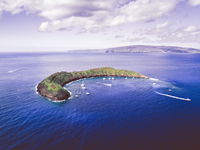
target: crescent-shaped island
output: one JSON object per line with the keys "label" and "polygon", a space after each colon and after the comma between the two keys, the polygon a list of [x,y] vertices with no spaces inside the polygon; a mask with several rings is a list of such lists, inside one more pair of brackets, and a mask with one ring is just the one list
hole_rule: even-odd
{"label": "crescent-shaped island", "polygon": [[41,96],[42,96],[49,99],[54,100],[60,101],[68,99],[70,97],[70,93],[65,89],[62,87],[66,84],[73,81],[85,78],[96,77],[114,76],[119,77],[128,77],[143,78],[148,79],[148,77],[146,76],[133,71],[125,70],[119,70],[109,67],[105,67],[101,68],[96,68],[85,71],[64,72],[58,72],[51,75],[46,78],[41,82],[38,84],[37,89],[37,90]]}

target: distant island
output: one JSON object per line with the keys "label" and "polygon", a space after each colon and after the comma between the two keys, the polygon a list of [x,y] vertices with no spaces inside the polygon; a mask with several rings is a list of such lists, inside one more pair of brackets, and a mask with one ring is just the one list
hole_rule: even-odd
{"label": "distant island", "polygon": [[132,45],[130,46],[126,46],[110,48],[105,49],[87,50],[79,50],[69,51],[67,52],[74,53],[200,53],[200,49],[191,48],[187,48],[172,46],[158,46],[140,45]]}
{"label": "distant island", "polygon": [[144,78],[148,79],[148,77],[133,71],[125,70],[119,70],[112,68],[108,67],[104,67],[102,68],[96,68],[85,71],[65,72],[58,72],[53,74],[46,78],[40,83],[38,84],[37,89],[41,96],[54,100],[64,100],[69,98],[70,97],[70,93],[65,89],[62,87],[66,84],[73,81],[85,78],[96,77],[114,76],[121,77],[127,77]]}

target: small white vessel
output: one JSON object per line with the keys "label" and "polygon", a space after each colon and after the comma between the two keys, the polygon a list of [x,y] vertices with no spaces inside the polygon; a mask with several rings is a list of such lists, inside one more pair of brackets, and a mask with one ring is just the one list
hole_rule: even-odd
{"label": "small white vessel", "polygon": [[82,89],[88,89],[84,86],[82,86]]}
{"label": "small white vessel", "polygon": [[136,79],[134,78],[133,76],[132,80]]}
{"label": "small white vessel", "polygon": [[190,101],[192,100],[188,98],[185,100]]}
{"label": "small white vessel", "polygon": [[170,88],[168,91],[172,91]]}
{"label": "small white vessel", "polygon": [[84,87],[85,86],[84,82],[82,82],[81,87]]}
{"label": "small white vessel", "polygon": [[80,96],[76,95],[74,96],[78,98]]}
{"label": "small white vessel", "polygon": [[124,78],[127,79],[127,78],[128,77]]}
{"label": "small white vessel", "polygon": [[81,93],[78,94],[81,95]]}
{"label": "small white vessel", "polygon": [[112,78],[107,78],[110,80]]}
{"label": "small white vessel", "polygon": [[91,93],[87,92],[85,93],[88,95]]}
{"label": "small white vessel", "polygon": [[103,80],[106,80],[106,78],[103,78]]}
{"label": "small white vessel", "polygon": [[112,77],[112,80],[114,80],[114,77]]}

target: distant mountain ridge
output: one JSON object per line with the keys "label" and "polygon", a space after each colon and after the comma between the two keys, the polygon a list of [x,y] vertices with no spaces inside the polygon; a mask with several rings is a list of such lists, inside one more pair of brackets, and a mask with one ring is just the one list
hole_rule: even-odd
{"label": "distant mountain ridge", "polygon": [[159,46],[141,45],[129,45],[131,46],[126,46],[110,48],[104,49],[86,50],[71,50],[67,52],[74,53],[200,53],[200,49],[191,48],[187,48],[174,46]]}
{"label": "distant mountain ridge", "polygon": [[187,48],[171,46],[154,46],[138,45],[131,45],[133,46],[128,46],[120,47],[110,48],[106,49],[105,53],[200,53],[200,49],[191,48]]}

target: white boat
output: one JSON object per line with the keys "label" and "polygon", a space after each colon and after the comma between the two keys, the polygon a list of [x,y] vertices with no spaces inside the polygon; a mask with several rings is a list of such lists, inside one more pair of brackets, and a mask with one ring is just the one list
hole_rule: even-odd
{"label": "white boat", "polygon": [[84,82],[82,82],[81,87],[84,87],[85,86]]}
{"label": "white boat", "polygon": [[107,78],[110,80],[112,78]]}
{"label": "white boat", "polygon": [[134,78],[133,76],[132,80],[136,79]]}
{"label": "white boat", "polygon": [[85,93],[88,95],[91,93],[87,92]]}
{"label": "white boat", "polygon": [[128,77],[124,78],[127,79],[127,78]]}
{"label": "white boat", "polygon": [[81,95],[81,93],[78,94]]}
{"label": "white boat", "polygon": [[80,96],[76,95],[74,96],[78,98]]}
{"label": "white boat", "polygon": [[169,91],[172,91],[170,88]]}
{"label": "white boat", "polygon": [[9,71],[7,72],[10,73],[15,72],[11,70]]}
{"label": "white boat", "polygon": [[103,78],[103,80],[106,80],[106,78]]}
{"label": "white boat", "polygon": [[112,77],[112,80],[114,80],[114,77]]}
{"label": "white boat", "polygon": [[190,101],[192,100],[188,98],[185,100]]}
{"label": "white boat", "polygon": [[88,89],[84,86],[82,86],[82,89]]}

